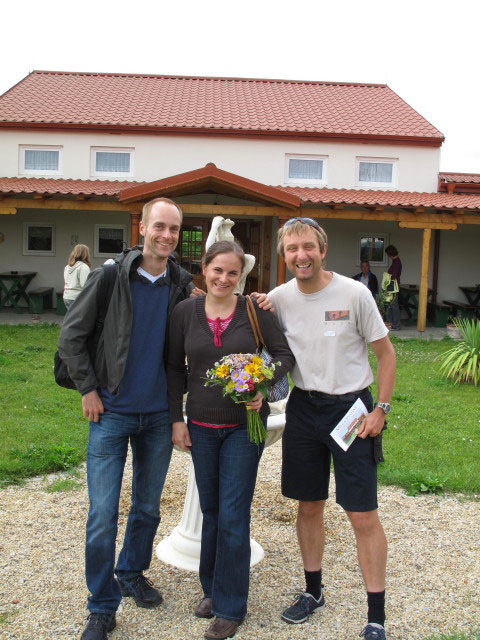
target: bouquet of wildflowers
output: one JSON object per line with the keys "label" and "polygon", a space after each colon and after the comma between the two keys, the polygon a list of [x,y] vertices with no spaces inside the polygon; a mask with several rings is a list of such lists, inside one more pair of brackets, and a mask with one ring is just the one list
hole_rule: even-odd
{"label": "bouquet of wildflowers", "polygon": [[[207,376],[205,386],[212,385],[220,385],[224,396],[228,396],[236,403],[246,403],[253,399],[259,391],[266,397],[267,393],[267,381],[272,379],[276,367],[280,362],[265,365],[259,356],[252,354],[231,354],[224,357],[206,372]],[[247,419],[248,436],[251,442],[258,444],[264,441],[266,436],[266,430],[257,411],[247,410]]]}

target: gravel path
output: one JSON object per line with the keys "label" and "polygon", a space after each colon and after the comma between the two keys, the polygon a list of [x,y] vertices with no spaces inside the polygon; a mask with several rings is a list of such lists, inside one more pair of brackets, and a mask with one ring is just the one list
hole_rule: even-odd
{"label": "gravel path", "polygon": [[[387,627],[389,640],[422,639],[450,631],[467,632],[480,627],[479,599],[480,567],[479,556],[480,502],[456,497],[408,497],[400,489],[382,488],[379,497],[381,516],[390,546],[387,593]],[[84,528],[88,503],[83,469],[77,479],[80,489],[67,492],[49,493],[44,489],[59,476],[32,479],[23,487],[10,487],[0,492],[0,638],[30,640],[78,638],[84,625],[86,592],[83,575]],[[344,640],[356,638],[365,621],[366,599],[355,557],[352,532],[340,508],[330,499],[327,509],[327,547],[324,565],[326,608],[303,625],[287,625],[280,620],[279,613],[303,587],[303,573],[295,536],[295,503],[281,497],[279,489],[280,442],[265,450],[260,469],[252,515],[252,535],[265,549],[265,559],[252,570],[248,615],[236,636],[239,640],[294,640],[301,639]],[[184,640],[202,638],[208,621],[195,619],[191,613],[201,594],[197,575],[162,564],[155,557],[148,575],[163,591],[166,603],[156,610],[138,609],[130,599],[123,602],[117,617],[118,625],[108,640],[160,639]],[[162,502],[163,510],[157,540],[168,534],[180,521],[187,478],[189,460],[185,454],[174,452]],[[125,482],[120,511],[120,534],[123,534],[129,503],[129,486]]]}

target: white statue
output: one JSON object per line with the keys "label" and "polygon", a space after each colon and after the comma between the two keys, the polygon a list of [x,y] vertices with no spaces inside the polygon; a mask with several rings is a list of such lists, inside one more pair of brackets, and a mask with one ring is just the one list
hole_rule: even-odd
{"label": "white statue", "polygon": [[[235,223],[229,219],[225,219],[220,216],[216,216],[213,220],[209,234],[206,241],[205,250],[207,251],[214,242],[225,240],[233,242],[235,239],[231,230]],[[255,257],[249,254],[245,254],[245,266],[238,284],[235,290],[236,293],[243,293],[245,286],[247,277],[255,265]]]}

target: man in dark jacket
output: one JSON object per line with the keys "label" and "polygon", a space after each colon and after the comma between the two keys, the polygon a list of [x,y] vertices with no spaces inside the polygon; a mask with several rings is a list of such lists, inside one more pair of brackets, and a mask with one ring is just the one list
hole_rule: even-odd
{"label": "man in dark jacket", "polygon": [[[118,262],[116,278],[93,366],[87,350],[87,338],[94,333],[98,314],[100,284],[105,271],[102,267],[92,272],[85,287],[65,318],[59,341],[59,352],[82,398],[83,415],[91,421],[87,456],[87,475],[90,505],[86,533],[86,582],[91,595],[88,599],[89,618],[81,640],[104,640],[115,625],[115,613],[122,597],[133,597],[137,605],[146,608],[156,607],[163,601],[162,595],[142,573],[150,566],[154,539],[160,519],[160,498],[172,453],[171,426],[169,421],[164,353],[166,328],[170,312],[177,303],[188,297],[192,289],[192,276],[168,258],[178,244],[182,215],[181,209],[171,200],[159,198],[145,204],[139,231],[144,237],[144,246],[127,251]],[[129,441],[132,448],[133,477],[131,506],[122,549],[114,567],[119,497]]]}
{"label": "man in dark jacket", "polygon": [[375,298],[378,292],[378,281],[376,276],[370,270],[370,264],[368,260],[362,260],[360,265],[361,267],[361,272],[352,277],[353,279],[361,282],[367,286],[372,294],[373,297]]}

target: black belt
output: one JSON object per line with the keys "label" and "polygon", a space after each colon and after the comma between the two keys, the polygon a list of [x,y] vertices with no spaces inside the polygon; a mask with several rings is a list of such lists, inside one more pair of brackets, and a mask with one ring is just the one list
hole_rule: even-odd
{"label": "black belt", "polygon": [[350,401],[354,401],[361,395],[365,392],[368,391],[368,387],[358,391],[344,394],[333,395],[318,391],[312,390],[304,390],[297,387],[297,390],[303,393],[307,394],[312,398],[330,399],[335,400]]}

